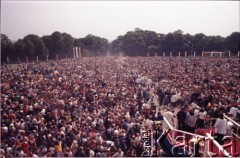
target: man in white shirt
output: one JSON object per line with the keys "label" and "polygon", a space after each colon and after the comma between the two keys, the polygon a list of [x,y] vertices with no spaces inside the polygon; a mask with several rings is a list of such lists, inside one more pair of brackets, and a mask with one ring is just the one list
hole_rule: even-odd
{"label": "man in white shirt", "polygon": [[[170,110],[170,109],[169,107],[165,113],[163,113],[163,117],[165,117],[167,121],[168,121],[171,126],[174,126],[174,115]],[[163,125],[166,129],[170,129],[170,128],[166,123],[164,120]]]}
{"label": "man in white shirt", "polygon": [[223,143],[223,138],[225,134],[226,136],[227,132],[227,120],[223,118],[223,114],[221,112],[220,117],[221,118],[218,118],[214,126],[215,128],[215,133],[217,137],[217,140],[221,146]]}
{"label": "man in white shirt", "polygon": [[117,153],[114,154],[113,157],[123,157],[124,156],[124,152],[120,149],[122,148],[119,148]]}
{"label": "man in white shirt", "polygon": [[232,106],[230,110],[229,114],[233,115],[234,119],[235,118],[237,117],[238,109],[237,107],[233,106]]}

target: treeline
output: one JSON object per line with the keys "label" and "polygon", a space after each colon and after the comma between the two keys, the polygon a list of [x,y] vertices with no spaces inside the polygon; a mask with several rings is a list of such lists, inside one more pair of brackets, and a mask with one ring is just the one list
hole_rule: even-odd
{"label": "treeline", "polygon": [[121,53],[130,56],[147,56],[148,52],[151,57],[157,53],[167,52],[166,53],[172,52],[172,55],[178,55],[178,52],[188,52],[188,54],[196,52],[196,55],[201,55],[201,51],[222,51],[226,52],[231,51],[233,55],[236,55],[240,49],[240,32],[234,32],[225,38],[220,36],[207,36],[202,33],[194,34],[196,35],[185,34],[180,30],[166,34],[157,33],[153,31],[143,30],[137,28],[133,31],[128,31],[124,36],[119,36],[113,41],[110,44],[107,39],[95,36],[90,34],[83,38],[75,38],[66,33],[55,32],[50,35],[40,37],[36,35],[30,34],[21,39],[20,39],[13,43],[5,34],[1,34],[1,61],[6,62],[8,57],[11,61],[26,61],[26,56],[29,61],[36,60],[36,56],[40,60],[53,59],[59,58],[60,59],[68,57],[69,58],[73,58],[73,47],[81,47],[82,56],[105,56],[109,52],[112,54],[117,54]]}

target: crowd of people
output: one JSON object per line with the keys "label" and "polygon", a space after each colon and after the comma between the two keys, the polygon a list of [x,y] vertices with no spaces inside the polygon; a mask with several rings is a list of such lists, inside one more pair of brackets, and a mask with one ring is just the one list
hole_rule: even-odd
{"label": "crowd of people", "polygon": [[[1,157],[104,157],[108,156],[119,157],[141,157],[143,151],[142,132],[148,129],[167,128],[162,117],[167,118],[172,126],[181,130],[186,130],[194,133],[196,128],[204,128],[208,126],[215,126],[216,130],[222,127],[223,113],[239,122],[240,90],[240,64],[237,58],[222,58],[150,57],[101,57],[93,58],[70,59],[22,64],[13,69],[5,66],[1,66]],[[215,132],[223,135],[230,134],[229,129],[225,130],[220,129]],[[176,113],[172,112],[173,109],[181,109]],[[217,120],[213,123],[209,120],[213,118]],[[176,125],[174,119],[178,120]]]}

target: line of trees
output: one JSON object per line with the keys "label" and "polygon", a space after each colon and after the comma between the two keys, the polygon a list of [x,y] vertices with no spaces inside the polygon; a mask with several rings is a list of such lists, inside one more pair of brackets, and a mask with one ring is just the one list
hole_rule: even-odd
{"label": "line of trees", "polygon": [[73,47],[81,47],[82,52],[82,56],[105,56],[109,50],[112,54],[117,54],[121,53],[130,56],[145,56],[149,53],[150,56],[154,56],[156,52],[159,53],[165,52],[167,53],[172,52],[172,55],[178,55],[178,51],[183,52],[187,51],[191,53],[196,52],[197,55],[200,55],[202,51],[225,51],[223,52],[231,51],[233,55],[236,55],[240,49],[240,32],[234,32],[225,38],[220,36],[207,36],[202,33],[194,34],[196,35],[185,34],[180,30],[166,34],[162,34],[147,30],[142,30],[137,27],[134,31],[130,31],[123,35],[119,36],[113,41],[110,44],[107,39],[96,36],[90,34],[83,38],[75,38],[66,33],[55,32],[50,35],[40,37],[36,35],[30,34],[21,39],[20,39],[13,43],[5,34],[1,34],[1,61],[6,62],[8,57],[12,61],[25,61],[26,57],[30,60],[36,60],[36,56],[40,60],[46,60],[46,56],[50,59],[56,59],[56,55],[59,58],[73,57]]}

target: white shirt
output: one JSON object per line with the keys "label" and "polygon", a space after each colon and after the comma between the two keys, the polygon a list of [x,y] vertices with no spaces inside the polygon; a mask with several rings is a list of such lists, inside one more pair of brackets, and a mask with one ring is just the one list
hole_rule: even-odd
{"label": "white shirt", "polygon": [[121,153],[118,152],[113,155],[113,157],[123,157],[124,153],[122,150]]}
{"label": "white shirt", "polygon": [[235,107],[231,107],[229,114],[231,114],[235,117],[237,117],[238,109]]}
{"label": "white shirt", "polygon": [[204,112],[200,112],[198,113],[199,119],[200,119],[204,120],[207,113],[205,110]]}
{"label": "white shirt", "polygon": [[171,100],[172,104],[173,103],[177,102],[178,98],[177,95],[172,95]]}
{"label": "white shirt", "polygon": [[227,132],[227,121],[224,119],[217,119],[217,120],[214,126],[215,128],[215,133],[224,134],[224,136]]}
{"label": "white shirt", "polygon": [[89,157],[94,157],[95,153],[94,151],[90,149],[89,152]]}
{"label": "white shirt", "polygon": [[[174,114],[172,112],[168,111],[164,113],[163,116],[163,118],[164,116],[172,127],[173,125],[174,121],[173,123],[174,118]],[[164,122],[165,126],[168,130],[169,128],[167,125],[165,121]]]}

